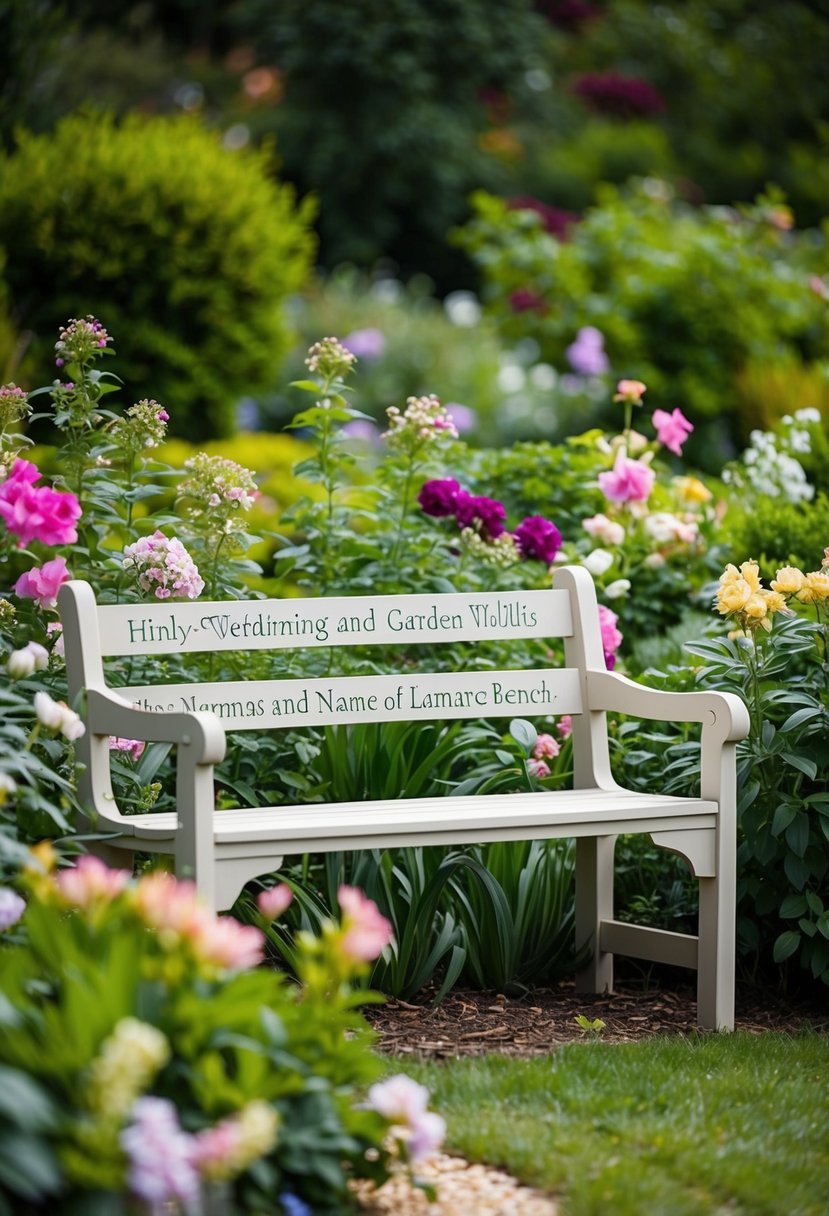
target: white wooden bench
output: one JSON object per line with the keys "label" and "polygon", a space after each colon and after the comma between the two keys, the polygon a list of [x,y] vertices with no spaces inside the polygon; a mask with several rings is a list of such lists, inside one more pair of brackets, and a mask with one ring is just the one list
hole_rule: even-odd
{"label": "white wooden bench", "polygon": [[[564,568],[556,571],[555,589],[526,592],[114,605],[98,605],[90,585],[72,580],[59,591],[70,696],[86,717],[87,733],[76,745],[84,768],[80,793],[95,832],[111,834],[107,848],[173,855],[177,874],[193,877],[207,901],[221,909],[229,908],[247,880],[278,869],[286,855],[364,848],[440,845],[519,839],[576,838],[576,946],[590,945],[591,961],[577,979],[581,991],[610,991],[615,953],[698,969],[698,1023],[707,1029],[733,1026],[735,942],[736,742],[748,733],[748,713],[737,696],[703,691],[676,693],[652,690],[605,669],[593,580],[583,568]],[[540,717],[573,715],[574,790],[215,810],[213,766],[225,757],[226,731],[422,719]],[[293,649],[324,646],[484,641],[493,638],[564,638],[564,668],[399,674],[108,688],[104,667],[106,656]],[[613,851],[617,834],[646,833],[659,846],[685,857],[699,883],[700,911],[698,937],[619,922],[613,918]],[[659,721],[702,723],[700,795],[683,797],[627,791],[613,779],[609,759],[606,710]],[[177,744],[177,811],[124,816],[116,804],[110,777],[110,735]]]}

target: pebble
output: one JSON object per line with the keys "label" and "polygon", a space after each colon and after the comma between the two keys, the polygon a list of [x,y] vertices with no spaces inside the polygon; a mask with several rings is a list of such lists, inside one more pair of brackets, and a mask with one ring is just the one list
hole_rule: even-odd
{"label": "pebble", "polygon": [[417,1165],[417,1176],[434,1186],[437,1192],[437,1201],[433,1203],[403,1175],[394,1176],[378,1189],[366,1183],[357,1183],[354,1189],[363,1211],[368,1216],[469,1216],[542,1216],[557,1216],[558,1207],[550,1198],[522,1184],[503,1171],[445,1154],[435,1154]]}

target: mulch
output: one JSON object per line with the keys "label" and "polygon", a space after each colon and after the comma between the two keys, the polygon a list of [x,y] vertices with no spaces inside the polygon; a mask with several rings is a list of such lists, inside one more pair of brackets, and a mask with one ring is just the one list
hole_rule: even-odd
{"label": "mulch", "polygon": [[[696,1032],[696,1001],[692,987],[642,987],[641,983],[621,982],[613,994],[598,995],[577,993],[572,982],[545,989],[536,989],[518,997],[471,990],[453,990],[436,1006],[426,992],[411,1002],[389,997],[384,1005],[364,1007],[363,1012],[379,1036],[378,1049],[391,1055],[412,1058],[439,1059],[495,1053],[513,1056],[539,1056],[560,1045],[600,1035],[602,1042],[622,1043],[662,1034]],[[796,1033],[807,1028],[829,1034],[829,1003],[791,1003],[748,986],[738,988],[735,1029],[755,1034],[771,1031]],[[598,1018],[605,1025],[595,1032],[578,1026],[579,1014],[592,1023]]]}

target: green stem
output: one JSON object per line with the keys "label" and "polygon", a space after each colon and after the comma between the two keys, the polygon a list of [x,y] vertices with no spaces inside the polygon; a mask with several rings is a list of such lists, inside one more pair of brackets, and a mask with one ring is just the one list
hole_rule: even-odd
{"label": "green stem", "polygon": [[399,559],[403,544],[403,534],[405,521],[408,513],[409,501],[415,468],[415,461],[413,457],[409,462],[405,478],[401,502],[401,507],[396,534],[390,557],[391,564],[396,567],[399,563]]}

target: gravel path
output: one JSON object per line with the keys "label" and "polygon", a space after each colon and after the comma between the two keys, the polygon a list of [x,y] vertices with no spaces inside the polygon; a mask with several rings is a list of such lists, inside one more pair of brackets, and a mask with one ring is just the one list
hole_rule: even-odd
{"label": "gravel path", "polygon": [[437,1191],[437,1202],[431,1203],[422,1192],[410,1186],[403,1177],[393,1178],[378,1190],[364,1185],[355,1188],[364,1211],[369,1216],[495,1216],[557,1216],[558,1207],[551,1199],[520,1184],[508,1174],[479,1164],[471,1164],[460,1158],[442,1154],[436,1154],[418,1166],[418,1175],[434,1185]]}

